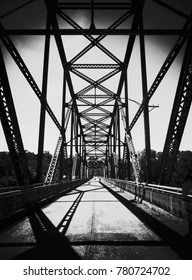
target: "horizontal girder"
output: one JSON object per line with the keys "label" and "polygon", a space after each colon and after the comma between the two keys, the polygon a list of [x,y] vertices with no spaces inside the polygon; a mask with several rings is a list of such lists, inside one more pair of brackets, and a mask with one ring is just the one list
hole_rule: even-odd
{"label": "horizontal girder", "polygon": [[78,69],[115,69],[121,67],[117,64],[73,64],[69,67],[73,68]]}
{"label": "horizontal girder", "polygon": [[1,30],[1,35],[5,34],[17,36],[19,35],[28,36],[33,36],[35,35],[40,36],[48,34],[53,35],[84,35],[125,35],[123,36],[130,35],[142,35],[155,36],[159,35],[164,36],[176,36],[180,35],[186,37],[190,37],[192,36],[190,32],[181,30],[179,29],[145,29],[141,30],[123,29],[94,29],[96,30],[88,29],[67,29],[51,30],[47,31],[46,29],[8,29],[5,31]]}
{"label": "horizontal girder", "polygon": [[[3,43],[22,73],[24,77],[38,98],[44,110],[49,114],[59,131],[59,137],[54,154],[52,158],[45,182],[47,184],[52,183],[58,162],[67,161],[67,166],[70,170],[70,179],[87,175],[88,157],[102,158],[107,176],[120,176],[121,170],[121,164],[128,165],[131,160],[137,184],[139,183],[139,168],[138,159],[130,132],[141,115],[144,111],[144,126],[146,130],[146,111],[148,111],[148,103],[187,41],[192,39],[191,26],[192,16],[181,12],[160,0],[154,0],[154,4],[165,8],[170,12],[182,17],[186,22],[183,28],[146,28],[145,19],[146,14],[144,8],[145,0],[109,1],[94,1],[80,2],[44,0],[46,11],[46,28],[11,28],[5,29],[0,23],[0,39]],[[54,40],[55,47],[59,57],[63,73],[62,104],[62,116],[60,124],[48,103],[46,98],[48,82],[45,86],[45,76],[50,78],[48,60],[54,48],[44,50],[44,60],[43,75],[44,85],[41,90],[15,46],[10,36],[37,36],[46,41],[49,37],[49,45]],[[187,59],[188,67],[185,73],[185,79],[177,92],[181,97],[173,109],[174,118],[171,122],[172,129],[169,129],[169,138],[167,142],[167,151],[164,155],[165,159],[164,166],[171,157],[175,159],[191,103],[191,60]],[[169,36],[175,37],[175,43],[170,51],[152,84],[148,90],[147,79],[147,63],[145,63],[145,40],[146,36],[158,36],[164,40]],[[128,97],[128,76],[131,70],[130,63],[132,59],[135,46],[139,42],[139,57],[141,72],[138,81],[141,80],[141,88],[143,100],[139,103]],[[15,155],[18,151],[13,128],[14,118],[14,112],[10,113],[11,109],[6,98],[5,91],[11,96],[11,91],[6,89],[8,82],[4,80],[6,73],[5,68],[1,75],[1,98],[2,118],[4,123],[8,128],[7,138],[12,137],[12,144],[16,150]],[[83,44],[79,43],[74,47],[75,55],[70,49],[66,51],[70,36],[81,36]],[[139,107],[133,119],[129,125],[129,115],[128,100],[134,101]],[[116,51],[110,41],[116,39],[118,44],[119,36],[123,39],[124,49],[123,53]],[[87,16],[86,21],[82,23],[76,14],[80,10],[89,10],[84,12]],[[113,10],[108,21],[103,19],[101,10],[105,10],[105,14]],[[2,18],[25,6],[33,1],[29,2],[5,14]],[[99,56],[94,58],[94,51]],[[149,147],[147,157],[151,152]],[[113,12],[119,10],[115,16]],[[145,142],[149,141],[145,135]],[[64,178],[61,173],[60,179]],[[85,14],[81,11],[81,16]],[[73,48],[73,43],[69,46]]]}
{"label": "horizontal girder", "polygon": [[105,2],[101,3],[95,2],[93,4],[88,2],[84,2],[78,3],[79,2],[74,3],[66,2],[61,3],[63,2],[59,3],[58,2],[58,7],[62,9],[90,9],[88,10],[92,9],[93,6],[95,10],[96,9],[115,9],[128,9],[132,6],[131,2],[126,2],[128,3],[122,2],[117,3],[109,2]]}

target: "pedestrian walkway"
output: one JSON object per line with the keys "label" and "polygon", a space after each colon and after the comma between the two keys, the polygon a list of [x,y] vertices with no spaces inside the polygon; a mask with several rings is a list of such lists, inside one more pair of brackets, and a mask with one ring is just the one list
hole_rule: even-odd
{"label": "pedestrian walkway", "polygon": [[137,206],[136,202],[130,199],[124,197],[119,189],[114,187],[109,188],[100,183],[97,177],[79,187],[42,209],[38,209],[34,212],[29,210],[29,214],[27,218],[0,234],[0,253],[1,259],[9,259],[13,258],[26,259],[178,259],[182,258],[179,250],[176,246],[177,241],[181,236],[161,223]]}

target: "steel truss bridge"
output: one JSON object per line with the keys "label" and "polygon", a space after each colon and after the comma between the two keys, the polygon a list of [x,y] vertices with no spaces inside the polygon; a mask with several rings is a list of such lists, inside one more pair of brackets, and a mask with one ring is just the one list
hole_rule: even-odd
{"label": "steel truss bridge", "polygon": [[[45,127],[45,115],[48,114],[58,129],[58,142],[46,177],[45,184],[51,184],[54,176],[56,166],[60,163],[60,179],[62,179],[65,159],[70,158],[69,178],[84,178],[88,176],[88,163],[89,159],[95,160],[96,165],[98,160],[103,161],[103,175],[114,178],[129,178],[129,170],[126,175],[121,174],[121,162],[126,163],[128,171],[132,162],[136,182],[139,180],[139,165],[133,143],[131,133],[140,116],[144,113],[145,145],[147,160],[147,182],[151,181],[150,137],[149,118],[149,102],[166,75],[169,69],[184,47],[185,51],[171,116],[164,147],[162,160],[160,166],[158,183],[162,182],[165,170],[168,170],[170,175],[177,155],[191,104],[192,97],[191,92],[191,15],[186,15],[160,1],[153,1],[158,5],[162,6],[184,18],[184,26],[181,30],[144,29],[143,15],[145,7],[145,1],[101,2],[93,1],[81,2],[50,1],[46,0],[44,7],[47,13],[46,28],[42,29],[6,29],[1,23],[1,41],[4,46],[11,56],[41,103],[37,173],[37,182],[42,182],[42,169]],[[18,182],[20,186],[30,183],[29,169],[26,161],[24,147],[15,108],[6,68],[6,62],[1,51],[1,113],[1,120],[8,147],[10,152]],[[45,39],[43,76],[42,89],[39,88],[13,41],[11,35],[44,35]],[[54,37],[63,70],[63,96],[61,121],[58,120],[47,99],[48,73],[51,37]],[[164,36],[175,35],[175,42],[149,89],[147,83],[147,71],[145,49],[145,35]],[[139,38],[140,60],[142,75],[142,83],[143,99],[133,119],[129,123],[129,112],[128,71],[137,36]],[[128,39],[123,61],[114,54],[102,43],[107,36],[110,40],[110,35],[116,35],[116,39],[125,35]],[[73,57],[68,59],[64,45],[65,35],[82,36],[87,40],[88,44]],[[97,28],[95,22],[96,12],[103,10],[110,14],[114,9],[121,12],[119,17],[111,25],[104,28]],[[88,10],[90,14],[90,24],[84,28],[68,14],[71,9],[81,13],[81,10]],[[87,61],[86,56],[94,49],[99,49],[110,63],[104,63],[98,58],[97,63],[79,63],[79,61]],[[79,79],[86,81],[86,86],[78,89]],[[117,87],[112,91],[110,86],[106,86],[106,80]],[[92,78],[93,73],[99,73],[99,78]],[[68,24],[68,28],[62,28],[63,22]],[[67,101],[67,89],[71,98]],[[66,141],[66,134],[71,135]],[[124,131],[124,138],[120,135]],[[80,78],[75,80],[73,76]],[[123,126],[119,125],[123,120]]]}
{"label": "steel truss bridge", "polygon": [[[164,175],[170,178],[179,149],[192,101],[192,32],[192,15],[184,13],[160,0],[148,1],[147,6],[152,3],[161,9],[180,18],[183,22],[182,28],[146,28],[145,19],[145,0],[109,1],[59,1],[43,0],[43,12],[44,28],[9,28],[3,23],[4,18],[38,1],[29,1],[1,16],[0,31],[1,48],[0,53],[0,115],[2,126],[20,190],[29,190],[29,185],[32,189],[29,167],[27,163],[23,141],[14,101],[14,88],[11,87],[5,54],[9,54],[40,103],[37,172],[36,182],[43,185],[44,197],[51,195],[46,193],[45,188],[49,188],[53,183],[56,170],[60,170],[57,180],[65,184],[64,173],[70,182],[78,178],[82,183],[95,175],[108,179],[125,179],[130,180],[132,171],[136,185],[140,185],[140,169],[138,157],[135,148],[132,133],[138,120],[143,116],[147,172],[147,183],[151,183],[151,153],[149,103],[179,55],[183,53],[180,73],[174,98],[160,166],[157,184],[163,184]],[[14,41],[15,36],[39,36],[44,39],[42,79],[42,88],[39,87],[37,82],[30,71]],[[156,36],[160,39],[171,36],[175,38],[175,42],[165,59],[151,85],[148,87],[146,55],[146,36]],[[52,43],[56,46],[57,54],[61,63],[63,75],[62,90],[61,115],[59,120],[47,95],[49,84],[49,65]],[[138,43],[138,50],[140,58],[141,84],[141,100],[138,104],[138,109],[131,120],[129,114],[130,107],[133,104],[130,99],[129,84],[129,68],[136,46],[136,39]],[[58,130],[58,139],[45,179],[42,175],[42,171],[44,156],[44,150],[46,115],[48,115]],[[72,38],[83,38],[86,42],[85,46],[79,49],[78,53],[71,58],[65,46],[66,35]],[[122,38],[126,39],[126,45],[124,53],[111,50],[110,46],[114,44],[114,37],[116,42]],[[86,24],[79,22],[83,11],[87,14]],[[110,19],[110,24],[105,20],[106,14]],[[26,191],[24,196],[29,203],[26,195]],[[64,172],[67,167],[68,173]],[[123,170],[122,166],[127,166]]]}

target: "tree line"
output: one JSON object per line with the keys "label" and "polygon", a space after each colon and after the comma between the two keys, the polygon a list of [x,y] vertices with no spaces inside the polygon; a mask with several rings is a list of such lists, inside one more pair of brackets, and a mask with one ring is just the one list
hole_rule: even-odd
{"label": "tree line", "polygon": [[[0,152],[0,187],[4,187],[15,186],[17,185],[17,182],[11,158],[9,152]],[[37,159],[37,155],[31,152],[27,151],[26,152],[26,157],[28,164],[31,179],[32,183],[35,183],[36,181]],[[51,159],[52,155],[48,152],[44,152],[43,171],[42,170],[43,176],[45,176],[49,166]]]}
{"label": "tree line", "polygon": [[[171,175],[171,179],[166,177],[166,172],[164,178],[164,183],[165,185],[169,185],[175,187],[181,187],[184,182],[191,181],[192,183],[192,152],[190,151],[179,151],[175,162],[173,171]],[[151,167],[152,183],[157,183],[158,179],[159,170],[162,156],[162,152],[156,152],[155,150],[151,150]],[[141,178],[141,181],[146,182],[146,154],[144,149],[143,151],[139,153],[139,158],[141,170],[140,174]]]}
{"label": "tree line", "polygon": [[[175,162],[174,170],[171,177],[171,181],[166,181],[166,177],[163,184],[168,185],[175,187],[181,187],[182,183],[186,181],[192,181],[192,151],[180,151]],[[0,152],[0,187],[15,186],[17,185],[17,182],[14,170],[9,152]],[[162,152],[156,152],[155,150],[151,150],[151,160],[152,182],[157,183],[158,178],[158,173],[162,155]],[[37,155],[31,152],[26,151],[26,156],[32,181],[32,183],[36,183],[37,156]],[[146,157],[145,150],[138,153],[139,160],[141,169],[140,173],[141,181],[146,183]],[[51,159],[52,155],[48,152],[44,152],[43,169],[43,175],[45,178]],[[69,172],[70,166],[70,159],[67,159],[67,164],[64,164],[64,174],[66,177]],[[57,167],[55,177],[59,177],[59,169]],[[127,167],[121,165],[122,169]]]}

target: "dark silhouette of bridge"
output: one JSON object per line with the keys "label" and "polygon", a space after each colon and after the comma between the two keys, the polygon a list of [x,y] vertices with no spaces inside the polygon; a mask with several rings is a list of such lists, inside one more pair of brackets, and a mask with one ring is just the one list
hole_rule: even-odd
{"label": "dark silhouette of bridge", "polygon": [[[190,186],[183,196],[182,187],[164,186],[165,180],[170,183],[172,174],[188,117],[192,99],[192,38],[191,34],[192,24],[192,16],[159,0],[152,1],[163,15],[163,10],[178,17],[182,22],[182,28],[166,28],[166,19],[162,28],[148,28],[147,16],[149,12],[148,4],[144,0],[110,1],[58,1],[44,0],[42,14],[43,28],[12,28],[4,19],[31,5],[37,1],[29,1],[20,6],[16,7],[1,16],[0,31],[0,116],[3,130],[16,175],[18,185],[14,187],[1,188],[0,193],[1,208],[0,215],[1,222],[0,247],[2,258],[31,259],[185,259],[191,258],[189,247],[192,231]],[[15,106],[13,90],[10,81],[6,58],[7,54],[11,57],[40,103],[40,110],[36,183],[32,184],[32,175],[27,162],[25,149]],[[177,85],[159,169],[157,182],[152,182],[152,175],[149,103],[171,67],[179,56],[182,57],[179,78],[174,80]],[[15,36],[39,36],[44,38],[42,81],[42,90],[38,85],[18,49],[14,40]],[[170,36],[174,37],[174,42],[149,89],[148,87],[146,53],[146,36],[157,36],[159,41]],[[56,47],[63,71],[61,113],[61,121],[58,120],[53,104],[48,102],[49,78],[51,50],[53,43]],[[45,177],[43,171],[46,117],[47,113],[58,130],[58,141]],[[146,182],[141,183],[139,158],[135,149],[132,131],[143,115],[146,159]],[[141,84],[142,98],[140,103],[130,98],[129,91],[130,64],[136,47],[136,41],[140,59],[141,78],[135,78]],[[68,35],[79,38],[81,35],[87,42],[74,57],[69,57],[65,47],[65,39]],[[107,46],[106,40],[113,42],[114,35],[116,41],[125,37],[127,41],[123,57],[120,49],[119,56]],[[133,100],[139,107],[130,122],[130,107]],[[86,16],[86,26],[82,26],[79,20],[83,10]],[[93,50],[99,51],[102,55],[93,55]]]}

